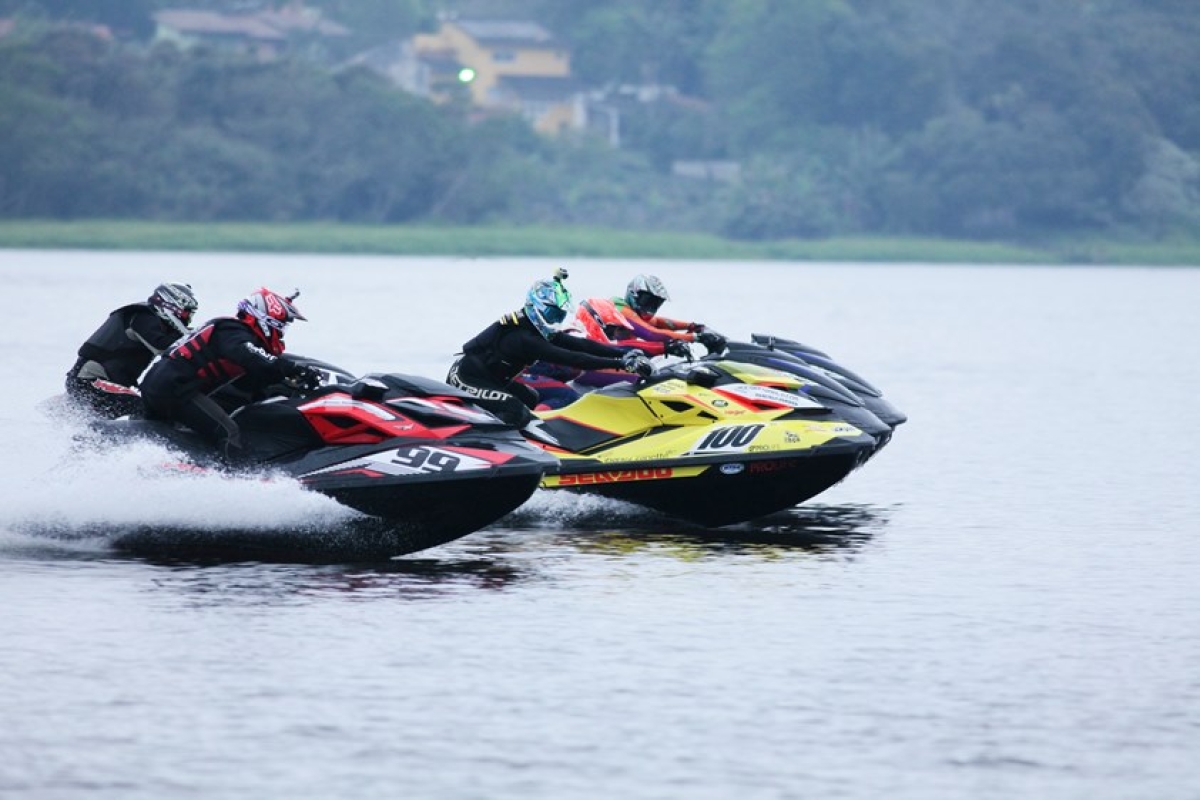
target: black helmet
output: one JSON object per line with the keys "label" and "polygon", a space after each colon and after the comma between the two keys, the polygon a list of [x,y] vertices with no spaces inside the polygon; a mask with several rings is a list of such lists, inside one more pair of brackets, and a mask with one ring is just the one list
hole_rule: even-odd
{"label": "black helmet", "polygon": [[147,301],[157,315],[165,322],[177,330],[182,336],[190,332],[190,324],[194,313],[198,308],[198,303],[190,285],[181,283],[164,283],[156,288]]}

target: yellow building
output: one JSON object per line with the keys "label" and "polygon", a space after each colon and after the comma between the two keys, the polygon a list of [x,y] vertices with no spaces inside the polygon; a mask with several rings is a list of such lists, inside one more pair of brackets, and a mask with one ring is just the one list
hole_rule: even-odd
{"label": "yellow building", "polygon": [[578,86],[571,76],[570,55],[540,24],[524,21],[474,20],[451,19],[443,21],[437,33],[419,35],[414,40],[414,47],[419,57],[427,59],[453,60],[469,90],[472,103],[480,108],[517,110],[530,121],[537,130],[547,133],[582,127],[585,123]]}

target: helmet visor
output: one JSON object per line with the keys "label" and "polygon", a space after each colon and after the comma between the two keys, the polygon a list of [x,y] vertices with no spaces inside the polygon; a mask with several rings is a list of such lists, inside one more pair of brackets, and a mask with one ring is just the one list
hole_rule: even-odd
{"label": "helmet visor", "polygon": [[564,321],[566,317],[566,310],[558,306],[552,305],[547,305],[542,311],[542,315],[548,324],[556,325]]}
{"label": "helmet visor", "polygon": [[647,291],[640,291],[636,294],[637,306],[636,310],[653,314],[657,312],[665,300]]}

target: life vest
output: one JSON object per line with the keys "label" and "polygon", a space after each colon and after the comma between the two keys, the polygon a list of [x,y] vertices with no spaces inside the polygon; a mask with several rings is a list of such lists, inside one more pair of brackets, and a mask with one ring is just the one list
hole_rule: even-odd
{"label": "life vest", "polygon": [[140,342],[134,339],[130,339],[126,333],[135,312],[142,311],[153,313],[153,309],[146,303],[134,303],[114,310],[95,332],[79,348],[78,355],[83,359],[101,362],[116,355],[121,351],[132,352],[143,352],[147,354],[146,362],[148,363],[153,354]]}
{"label": "life vest", "polygon": [[481,367],[488,375],[503,382],[509,382],[528,365],[522,363],[510,361],[502,357],[499,351],[499,343],[502,337],[516,330],[524,322],[533,330],[532,324],[527,322],[523,312],[519,310],[504,315],[496,322],[490,325],[479,334],[463,345],[464,361],[468,361],[468,369]]}
{"label": "life vest", "polygon": [[222,385],[245,374],[246,370],[240,365],[215,353],[209,343],[218,326],[227,323],[235,323],[241,326],[243,322],[231,317],[222,317],[210,321],[187,337],[163,356],[177,363],[186,363],[203,386],[210,388]]}

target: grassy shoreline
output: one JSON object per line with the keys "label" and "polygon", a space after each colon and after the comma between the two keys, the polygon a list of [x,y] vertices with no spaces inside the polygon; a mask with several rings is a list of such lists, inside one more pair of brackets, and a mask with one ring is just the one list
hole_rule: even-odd
{"label": "grassy shoreline", "polygon": [[721,260],[756,260],[1010,264],[1084,264],[1158,266],[1200,266],[1200,239],[1161,243],[1140,243],[1094,240],[1066,240],[1038,246],[906,237],[870,237],[762,242],[739,242],[704,234],[655,233],[583,228],[490,226],[452,227],[422,225],[382,226],[323,223],[179,223],[132,221],[50,221],[0,220],[0,249],[71,249],[330,253],[428,256],[497,257],[570,257]]}

